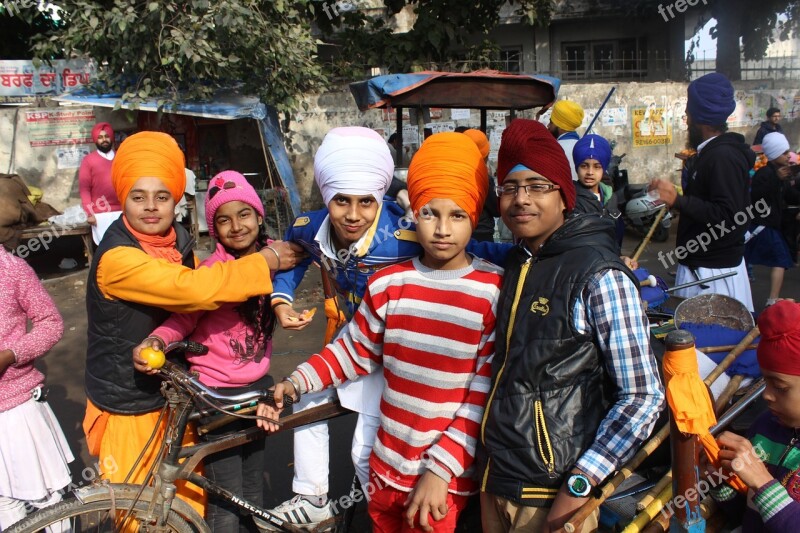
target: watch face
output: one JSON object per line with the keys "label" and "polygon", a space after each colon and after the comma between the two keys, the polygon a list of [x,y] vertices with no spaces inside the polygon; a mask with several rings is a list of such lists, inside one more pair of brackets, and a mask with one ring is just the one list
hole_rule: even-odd
{"label": "watch face", "polygon": [[581,497],[588,495],[591,489],[591,486],[587,477],[579,474],[573,474],[568,480],[567,484],[569,490],[573,495]]}

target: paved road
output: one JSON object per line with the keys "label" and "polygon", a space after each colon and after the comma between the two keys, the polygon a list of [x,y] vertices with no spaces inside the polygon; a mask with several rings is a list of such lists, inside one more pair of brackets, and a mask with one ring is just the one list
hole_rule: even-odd
{"label": "paved road", "polygon": [[[88,455],[81,426],[85,404],[83,380],[86,340],[86,317],[84,301],[86,269],[64,275],[54,267],[64,256],[81,260],[82,248],[79,238],[63,237],[47,253],[34,256],[30,261],[46,280],[45,284],[55,300],[64,318],[66,327],[64,337],[48,356],[38,363],[46,375],[50,391],[49,399],[77,456],[72,468],[74,484],[80,485],[91,481],[96,473],[93,459]],[[302,332],[290,334],[281,330],[276,331],[272,368],[272,374],[277,377],[285,376],[309,354],[319,349],[324,329],[324,318],[321,308],[313,325]],[[268,466],[265,474],[268,505],[277,504],[291,494],[292,451],[291,435],[272,436],[267,440],[268,452]],[[350,459],[350,441],[355,420],[351,415],[331,422],[332,495],[343,495],[349,486],[353,471]],[[675,268],[665,268],[657,259],[659,251],[667,252],[674,247],[674,230],[668,243],[651,243],[640,260],[640,264],[673,285],[675,279],[668,273]],[[317,271],[312,269],[298,292],[300,308],[321,306],[322,294]],[[764,304],[769,289],[769,268],[755,267],[756,281],[752,284],[757,311]],[[800,297],[800,269],[794,269],[787,272],[783,295]],[[623,247],[623,253],[632,254],[639,239],[628,234]],[[358,518],[361,532],[368,526],[362,510]]]}

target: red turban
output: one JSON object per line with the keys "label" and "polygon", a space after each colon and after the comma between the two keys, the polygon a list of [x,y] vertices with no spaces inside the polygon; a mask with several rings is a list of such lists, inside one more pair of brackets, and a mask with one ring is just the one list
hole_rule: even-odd
{"label": "red turban", "polygon": [[110,124],[105,122],[101,122],[94,125],[91,131],[91,137],[93,142],[97,144],[98,137],[101,131],[105,131],[109,135],[113,144],[114,137],[114,133],[113,129]]}
{"label": "red turban", "polygon": [[467,129],[463,133],[472,139],[478,147],[482,157],[485,158],[489,155],[490,149],[490,144],[488,139],[484,133],[480,130],[474,129]]}
{"label": "red turban", "polygon": [[759,317],[758,326],[761,334],[757,350],[757,356],[760,369],[784,374],[800,376],[800,304],[785,300],[781,300],[766,308]]}
{"label": "red turban", "polygon": [[170,192],[175,202],[179,201],[184,193],[186,179],[184,155],[174,138],[163,132],[143,131],[127,137],[120,145],[112,164],[112,183],[120,202],[124,205],[128,194],[135,182],[141,177],[152,177],[159,178]]}
{"label": "red turban", "polygon": [[515,165],[520,164],[534,171],[560,186],[560,193],[563,199],[567,210],[571,211],[575,207],[576,192],[569,164],[563,149],[546,127],[538,121],[526,119],[516,119],[503,132],[501,145],[498,154],[498,170],[497,175],[498,183],[502,184],[508,174]]}
{"label": "red turban", "polygon": [[464,134],[452,132],[444,132],[429,136],[414,156],[409,167],[407,181],[409,198],[415,214],[432,199],[450,199],[467,212],[474,228],[481,212],[488,192],[488,170],[482,156],[475,143]]}

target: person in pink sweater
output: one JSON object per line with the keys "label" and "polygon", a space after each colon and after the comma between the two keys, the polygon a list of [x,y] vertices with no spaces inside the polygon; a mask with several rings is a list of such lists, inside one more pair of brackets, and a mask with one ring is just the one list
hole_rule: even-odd
{"label": "person in pink sweater", "polygon": [[[54,303],[29,265],[22,259],[12,255],[0,245],[0,429],[0,492],[0,532],[26,516],[28,507],[41,508],[61,501],[61,491],[72,481],[67,464],[74,459],[56,417],[45,400],[42,387],[44,376],[34,365],[35,359],[43,356],[58,342],[63,332],[63,321]],[[28,330],[28,319],[33,324]]]}
{"label": "person in pink sweater", "polygon": [[[208,354],[187,356],[192,371],[198,373],[200,381],[205,385],[232,393],[269,388],[274,382],[269,374],[272,336],[275,320],[268,298],[261,296],[240,304],[225,304],[215,311],[204,311],[188,314],[173,314],[142,343],[149,345],[153,339],[163,347],[170,343],[188,338],[208,346]],[[263,223],[264,207],[256,192],[243,175],[234,171],[223,171],[210,181],[205,207],[209,233],[219,241],[214,252],[201,265],[208,265],[249,255],[269,245]],[[259,506],[263,498],[264,440],[257,441],[214,455],[205,464],[206,475],[211,481]],[[208,505],[206,519],[212,530],[218,532],[234,532],[247,527],[235,510],[212,502]],[[219,435],[235,429],[229,425],[220,430]],[[208,438],[216,438],[213,431]]]}
{"label": "person in pink sweater", "polygon": [[97,245],[108,226],[121,214],[122,208],[112,184],[111,175],[111,169],[115,153],[113,148],[114,138],[114,132],[110,124],[103,122],[95,125],[91,133],[92,139],[98,149],[83,158],[79,170],[79,192],[81,200],[81,205],[87,217],[87,221],[93,228],[93,237]]}

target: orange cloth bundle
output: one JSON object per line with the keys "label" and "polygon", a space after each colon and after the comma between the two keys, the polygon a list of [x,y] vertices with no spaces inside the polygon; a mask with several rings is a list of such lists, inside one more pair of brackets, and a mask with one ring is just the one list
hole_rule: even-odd
{"label": "orange cloth bundle", "polygon": [[324,305],[325,316],[327,320],[324,341],[325,346],[332,341],[337,330],[344,325],[347,321],[345,314],[339,309],[337,302],[336,297],[331,297],[325,298]]}
{"label": "orange cloth bundle", "polygon": [[488,170],[479,149],[473,140],[464,134],[452,132],[445,132],[432,135],[426,139],[411,161],[407,180],[409,197],[413,211],[416,213],[432,199],[450,199],[467,212],[474,228],[481,212],[488,192]]}
{"label": "orange cloth bundle", "polygon": [[132,187],[139,178],[146,177],[153,177],[158,178],[166,185],[176,203],[180,200],[184,194],[186,178],[185,173],[185,160],[183,154],[174,138],[166,133],[149,131],[143,131],[130,136],[121,143],[112,164],[112,183],[120,202],[124,206],[127,197]]}
{"label": "orange cloth bundle", "polygon": [[[714,407],[705,384],[700,376],[696,352],[693,347],[680,350],[666,352],[663,361],[663,368],[666,385],[666,394],[674,422],[681,433],[698,435],[708,459],[719,469],[719,447],[714,437],[710,434],[709,429],[717,423]],[[727,481],[737,490],[746,492],[747,488],[738,477],[733,476]]]}
{"label": "orange cloth bundle", "polygon": [[463,133],[469,137],[474,141],[480,152],[482,157],[484,158],[488,157],[490,150],[490,143],[488,139],[484,133],[480,130],[476,129],[469,129],[463,132]]}

